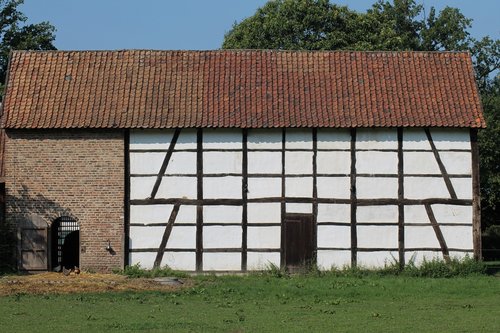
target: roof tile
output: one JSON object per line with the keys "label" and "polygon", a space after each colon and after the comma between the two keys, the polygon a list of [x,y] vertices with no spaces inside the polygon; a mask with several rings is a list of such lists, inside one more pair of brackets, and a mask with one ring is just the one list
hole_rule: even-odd
{"label": "roof tile", "polygon": [[3,115],[4,128],[164,128],[187,127],[229,127],[252,128],[275,127],[392,127],[403,126],[422,127],[435,126],[480,128],[485,126],[470,55],[462,52],[422,52],[286,51],[253,50],[205,51],[159,51],[132,50],[128,51],[14,51],[11,58]]}

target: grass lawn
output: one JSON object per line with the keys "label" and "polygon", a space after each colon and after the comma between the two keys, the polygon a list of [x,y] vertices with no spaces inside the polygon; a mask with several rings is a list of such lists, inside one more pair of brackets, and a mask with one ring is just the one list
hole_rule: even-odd
{"label": "grass lawn", "polygon": [[491,276],[443,279],[370,276],[366,277],[300,276],[280,278],[270,275],[194,277],[195,286],[173,292],[148,291],[140,292],[119,292],[94,294],[38,295],[17,294],[0,298],[0,332],[101,332],[124,331],[179,332],[500,332],[500,278]]}

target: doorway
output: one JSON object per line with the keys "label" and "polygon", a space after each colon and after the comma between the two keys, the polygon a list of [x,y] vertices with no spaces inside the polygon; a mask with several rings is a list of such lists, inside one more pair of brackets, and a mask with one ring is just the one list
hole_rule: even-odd
{"label": "doorway", "polygon": [[61,271],[63,268],[72,269],[79,266],[80,243],[79,226],[78,222],[73,218],[67,216],[63,216],[54,221],[51,226],[51,270]]}
{"label": "doorway", "polygon": [[305,214],[287,213],[285,216],[285,254],[285,265],[290,270],[304,269],[313,262],[314,254],[314,244],[315,236],[313,218],[312,214]]}

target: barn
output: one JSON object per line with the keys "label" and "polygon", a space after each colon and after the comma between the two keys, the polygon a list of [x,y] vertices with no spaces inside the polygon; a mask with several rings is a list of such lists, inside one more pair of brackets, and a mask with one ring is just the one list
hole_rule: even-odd
{"label": "barn", "polygon": [[126,50],[122,51],[15,51],[11,54],[2,115],[4,137],[5,222],[16,235],[16,259],[19,270],[51,270],[74,266],[103,272],[135,263],[147,268],[162,266],[188,271],[257,271],[273,265],[292,268],[315,264],[321,269],[348,266],[379,267],[393,263],[405,264],[435,258],[481,257],[477,130],[485,126],[470,54],[461,52],[395,52],[231,50],[223,51],[168,51]]}

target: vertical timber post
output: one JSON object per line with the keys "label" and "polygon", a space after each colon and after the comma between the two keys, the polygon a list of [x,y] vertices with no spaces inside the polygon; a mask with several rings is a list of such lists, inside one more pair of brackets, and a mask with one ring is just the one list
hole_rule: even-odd
{"label": "vertical timber post", "polygon": [[124,193],[124,235],[123,248],[124,246],[123,255],[124,253],[123,263],[124,267],[130,265],[129,258],[129,251],[130,243],[129,245],[130,227],[130,150],[130,130],[126,129],[124,132]]}
{"label": "vertical timber post", "polygon": [[471,149],[472,175],[472,195],[473,223],[473,242],[474,258],[477,260],[482,260],[482,252],[481,229],[481,205],[480,186],[479,163],[479,153],[477,139],[477,129],[471,129],[470,132]]}
{"label": "vertical timber post", "polygon": [[197,130],[197,198],[196,239],[196,271],[203,271],[203,131],[200,127]]}
{"label": "vertical timber post", "polygon": [[405,233],[404,226],[404,167],[403,144],[403,128],[399,127],[397,130],[398,146],[398,205],[398,242],[399,262],[399,266],[401,270],[405,265],[405,241],[404,237]]}
{"label": "vertical timber post", "polygon": [[241,268],[242,272],[247,270],[247,234],[248,212],[247,208],[248,186],[248,148],[247,150],[248,142],[248,130],[243,128],[242,139],[242,174],[243,178],[242,181],[242,197],[243,201],[242,214],[242,245]]}
{"label": "vertical timber post", "polygon": [[286,193],[285,182],[285,150],[286,134],[286,130],[284,127],[282,130],[282,138],[281,161],[282,165],[281,180],[281,243],[280,241],[281,247],[280,264],[281,268],[285,268],[286,263],[285,258],[286,255],[285,250],[285,230],[286,226],[285,225],[286,203],[285,198]]}
{"label": "vertical timber post", "polygon": [[317,188],[317,128],[313,128],[312,132],[313,142],[313,159],[312,164],[313,170],[313,243],[313,259],[314,265],[317,265],[317,246],[318,230],[317,226],[318,204],[317,199],[318,195]]}
{"label": "vertical timber post", "polygon": [[351,267],[356,267],[357,265],[357,205],[356,182],[356,128],[352,128],[350,131],[351,135],[351,139],[350,150],[351,158],[350,181],[350,197],[351,207],[350,212],[351,234]]}

